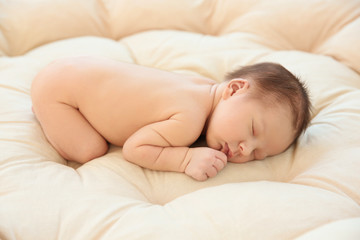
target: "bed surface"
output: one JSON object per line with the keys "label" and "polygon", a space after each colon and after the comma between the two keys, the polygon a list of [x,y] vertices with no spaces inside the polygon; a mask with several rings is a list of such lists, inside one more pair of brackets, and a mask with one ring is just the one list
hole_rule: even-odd
{"label": "bed surface", "polygon": [[[271,1],[205,0],[162,1],[158,0],[37,0],[0,1],[0,239],[8,240],[19,239],[85,239],[258,239],[360,239],[360,0]],[[239,66],[268,61],[280,63],[301,78],[308,86],[314,108],[310,127],[289,150],[280,155],[243,164],[229,164],[216,177],[203,182],[197,182],[184,174],[146,170],[122,159],[121,148],[112,146],[106,155],[83,165],[68,162],[61,158],[47,141],[31,110],[30,86],[34,77],[40,69],[55,59],[81,55],[100,56],[184,74],[205,76],[221,82],[225,73]]]}

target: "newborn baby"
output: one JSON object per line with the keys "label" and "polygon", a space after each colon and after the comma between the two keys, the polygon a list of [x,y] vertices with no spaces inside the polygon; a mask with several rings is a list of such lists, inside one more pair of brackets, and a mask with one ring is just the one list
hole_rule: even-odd
{"label": "newborn baby", "polygon": [[[41,71],[33,81],[31,92],[34,113],[39,121],[48,140],[61,156],[67,160],[84,163],[107,153],[109,143],[123,147],[123,155],[126,160],[146,168],[157,170],[182,172],[200,181],[213,177],[229,162],[241,163],[278,154],[287,149],[306,128],[310,119],[310,104],[307,92],[302,83],[292,74],[278,63],[262,63],[241,68],[227,75],[227,79],[221,83],[202,77],[186,76],[142,66],[102,58],[88,57],[74,57],[55,61]],[[204,133],[208,147],[189,147]]]}

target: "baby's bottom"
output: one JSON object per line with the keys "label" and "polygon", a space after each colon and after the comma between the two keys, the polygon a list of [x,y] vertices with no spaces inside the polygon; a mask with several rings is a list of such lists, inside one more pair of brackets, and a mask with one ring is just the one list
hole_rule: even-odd
{"label": "baby's bottom", "polygon": [[33,110],[42,127],[45,134],[48,140],[62,157],[68,160],[84,163],[105,154],[108,149],[108,145],[106,141],[91,125],[84,117],[79,110],[67,104],[54,101],[53,102],[49,101],[46,102],[42,101],[33,101]]}

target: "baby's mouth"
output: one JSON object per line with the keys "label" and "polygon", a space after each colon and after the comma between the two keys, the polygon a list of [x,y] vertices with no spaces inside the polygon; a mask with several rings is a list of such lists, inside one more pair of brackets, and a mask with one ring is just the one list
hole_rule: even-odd
{"label": "baby's mouth", "polygon": [[226,142],[222,150],[221,151],[226,154],[226,155],[228,159],[232,158],[233,155],[232,152],[227,143]]}

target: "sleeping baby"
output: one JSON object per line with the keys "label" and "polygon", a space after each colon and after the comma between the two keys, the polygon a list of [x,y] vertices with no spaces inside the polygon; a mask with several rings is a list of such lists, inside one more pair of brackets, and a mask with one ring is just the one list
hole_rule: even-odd
{"label": "sleeping baby", "polygon": [[[61,156],[67,160],[84,163],[106,154],[109,143],[123,147],[123,155],[125,159],[140,166],[154,170],[183,172],[197,180],[202,181],[215,176],[229,162],[242,163],[253,160],[258,160],[278,154],[286,150],[306,128],[310,120],[310,103],[307,92],[302,83],[291,73],[279,64],[271,63],[261,63],[243,67],[228,74],[224,82],[218,83],[205,77],[187,76],[142,66],[97,57],[74,57],[55,61],[41,71],[33,81],[31,92],[34,112],[48,140]],[[206,135],[207,147],[189,147],[202,135]]]}

